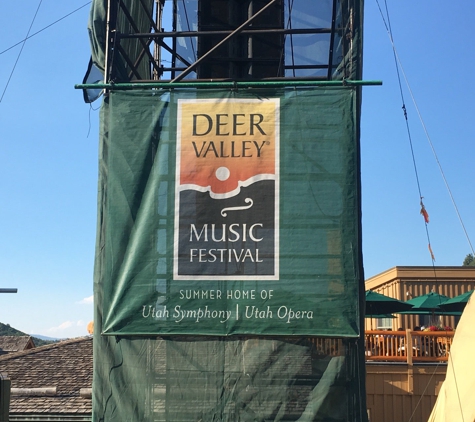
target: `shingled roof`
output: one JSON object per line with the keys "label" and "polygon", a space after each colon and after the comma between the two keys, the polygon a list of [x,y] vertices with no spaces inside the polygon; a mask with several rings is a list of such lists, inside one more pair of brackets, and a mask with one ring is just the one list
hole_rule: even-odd
{"label": "shingled roof", "polygon": [[25,350],[30,349],[35,347],[35,345],[31,337],[32,336],[0,336],[0,355],[7,353],[16,352]]}
{"label": "shingled roof", "polygon": [[[0,356],[0,372],[11,379],[10,420],[50,420],[44,418],[56,415],[55,420],[89,420],[92,412],[92,402],[91,395],[93,368],[92,360],[93,356],[92,336],[68,340],[20,352]],[[28,418],[17,419],[21,415]]]}

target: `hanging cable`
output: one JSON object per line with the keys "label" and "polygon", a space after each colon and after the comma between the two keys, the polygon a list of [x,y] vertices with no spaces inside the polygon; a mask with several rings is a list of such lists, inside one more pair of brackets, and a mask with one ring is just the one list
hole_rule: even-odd
{"label": "hanging cable", "polygon": [[[399,81],[399,68],[400,68],[416,111],[433,154],[445,185],[458,218],[472,254],[475,255],[475,251],[459,211],[451,190],[445,175],[431,139],[412,91],[412,90],[401,62],[397,53],[390,29],[386,23],[380,7],[378,1],[376,1],[391,42],[394,56],[396,61],[396,65]],[[403,105],[405,114],[406,114],[405,105]],[[386,9],[387,11],[387,4]],[[401,90],[401,83],[400,88]]]}
{"label": "hanging cable", "polygon": [[424,390],[421,395],[408,421],[409,422],[411,422],[419,405],[421,402],[428,388],[430,383],[435,375],[439,366],[440,366],[441,362],[439,361],[435,367],[426,385]]}
{"label": "hanging cable", "polygon": [[[435,283],[437,284],[437,277],[435,267],[435,258],[431,246],[428,227],[429,219],[429,215],[424,205],[422,196],[413,147],[404,99],[399,71],[400,67],[417,112],[434,155],[451,198],[472,252],[473,252],[473,248],[464,226],[446,179],[425,125],[406,76],[397,54],[392,34],[387,4],[387,0],[385,0],[386,13],[388,21],[387,25],[378,0],[376,0],[380,13],[389,36],[393,51],[402,101],[402,107],[406,124],[417,183],[420,199],[420,204],[421,208],[420,213],[423,216],[425,225],[428,242],[428,246],[432,261],[435,279]],[[438,362],[423,392],[410,417],[409,422],[411,422],[419,405],[423,398],[431,380],[441,362]]]}
{"label": "hanging cable", "polygon": [[400,66],[412,100],[417,112],[433,154],[446,187],[450,197],[458,218],[468,243],[471,251],[475,256],[475,251],[473,247],[469,236],[462,219],[450,188],[444,173],[436,152],[430,137],[427,130],[426,126],[423,120],[410,86],[403,68],[397,55],[396,50],[395,52],[399,65]]}
{"label": "hanging cable", "polygon": [[394,59],[402,104],[402,108],[406,125],[406,129],[408,136],[415,175],[419,196],[421,208],[420,214],[423,214],[428,246],[433,266],[435,262],[435,258],[431,246],[430,237],[428,228],[429,218],[428,214],[423,203],[423,199],[417,167],[410,128],[408,120],[408,116],[402,87],[400,73],[392,32],[386,0],[385,1],[387,23],[378,1],[376,0],[377,4],[392,45]]}
{"label": "hanging cable", "polygon": [[64,16],[53,22],[45,27],[34,33],[28,36],[24,39],[11,46],[4,50],[0,52],[0,55],[10,50],[29,39],[37,35],[52,26],[61,21],[80,10],[91,3],[91,1],[90,1],[76,9]]}
{"label": "hanging cable", "polygon": [[26,42],[26,40],[28,37],[35,20],[39,10],[42,3],[42,0],[40,0],[36,11],[27,33],[26,37],[23,42],[22,46],[15,62],[3,92],[1,98],[0,97],[0,102],[2,102],[4,96],[9,85],[11,79],[15,70],[15,69],[20,57]]}
{"label": "hanging cable", "polygon": [[449,358],[449,362],[451,366],[454,378],[456,393],[458,400],[459,408],[461,413],[462,419],[463,422],[465,421],[460,395],[459,390],[456,374],[456,373],[453,360],[452,358]]}

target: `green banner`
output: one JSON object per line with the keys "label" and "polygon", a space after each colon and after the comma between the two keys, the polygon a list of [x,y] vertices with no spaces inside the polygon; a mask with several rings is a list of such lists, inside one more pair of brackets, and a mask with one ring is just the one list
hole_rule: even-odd
{"label": "green banner", "polygon": [[103,321],[103,334],[181,334],[226,335],[236,334],[338,336],[355,337],[359,334],[358,291],[361,275],[359,164],[355,88],[317,89],[175,90],[111,92],[108,120],[109,134],[102,169],[106,192],[102,196],[104,213],[100,224],[105,240],[103,275]]}

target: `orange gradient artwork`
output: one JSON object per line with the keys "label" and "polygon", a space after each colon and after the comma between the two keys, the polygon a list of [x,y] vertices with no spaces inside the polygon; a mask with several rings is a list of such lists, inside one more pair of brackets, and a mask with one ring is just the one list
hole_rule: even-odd
{"label": "orange gradient artwork", "polygon": [[209,190],[212,195],[232,195],[239,192],[239,187],[263,178],[272,179],[275,175],[275,159],[276,155],[275,134],[276,109],[274,103],[270,102],[251,100],[213,102],[203,101],[181,103],[181,118],[179,122],[181,132],[179,185],[202,190]]}

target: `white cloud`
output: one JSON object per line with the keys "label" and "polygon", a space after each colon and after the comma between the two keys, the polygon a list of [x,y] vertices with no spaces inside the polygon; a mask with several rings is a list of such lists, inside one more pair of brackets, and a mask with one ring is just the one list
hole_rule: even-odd
{"label": "white cloud", "polygon": [[81,304],[93,304],[93,295],[90,296],[83,299],[76,303]]}
{"label": "white cloud", "polygon": [[71,321],[65,321],[58,326],[56,327],[52,327],[47,330],[48,332],[57,333],[66,330],[74,325],[75,324]]}
{"label": "white cloud", "polygon": [[79,319],[81,320],[68,320],[60,324],[60,325],[49,328],[42,334],[49,336],[57,338],[72,338],[85,336],[89,335],[88,328],[87,330],[85,320]]}

